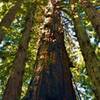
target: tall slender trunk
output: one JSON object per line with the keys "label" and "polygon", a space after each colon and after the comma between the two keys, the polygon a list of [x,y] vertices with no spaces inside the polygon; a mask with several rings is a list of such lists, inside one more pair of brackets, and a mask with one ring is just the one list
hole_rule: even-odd
{"label": "tall slender trunk", "polygon": [[91,47],[90,42],[87,35],[85,31],[81,25],[80,20],[79,18],[75,18],[74,21],[75,26],[78,40],[82,51],[83,56],[85,61],[86,67],[88,74],[91,79],[94,86],[94,92],[96,96],[97,100],[99,100],[100,98],[100,61],[97,60],[99,59],[97,59],[93,48]]}
{"label": "tall slender trunk", "polygon": [[75,7],[73,11],[71,11],[76,13],[74,13],[73,14],[73,19],[76,32],[77,37],[80,45],[83,56],[85,61],[86,67],[88,74],[90,77],[94,86],[94,90],[97,100],[100,100],[100,61],[97,60],[99,59],[97,59],[93,48],[92,48],[87,34],[83,27],[77,12],[75,11],[77,11],[76,8],[77,10],[77,5],[73,6]]}
{"label": "tall slender trunk", "polygon": [[100,13],[98,13],[94,6],[92,4],[89,0],[81,0],[81,4],[84,9],[85,10],[87,15],[91,22],[94,28],[97,33],[97,35],[99,38],[100,40]]}
{"label": "tall slender trunk", "polygon": [[15,59],[12,66],[13,69],[7,83],[3,98],[3,100],[17,100],[19,97],[21,93],[21,91],[23,76],[25,67],[25,63],[27,55],[27,51],[28,45],[30,38],[30,34],[29,34],[31,30],[32,26],[33,22],[32,24],[33,19],[33,15],[35,11],[36,7],[35,9],[35,5],[31,5],[33,6],[31,7],[27,17],[26,24],[25,28],[22,33],[23,33],[22,39],[19,46]]}
{"label": "tall slender trunk", "polygon": [[8,28],[11,24],[12,22],[15,18],[15,16],[17,12],[21,6],[21,5],[23,1],[24,0],[18,0],[13,7],[12,6],[9,10],[0,23],[0,42],[3,40],[4,36],[4,32],[3,28],[5,27]]}
{"label": "tall slender trunk", "polygon": [[43,34],[41,39],[40,42],[40,47],[39,47],[37,56],[36,65],[34,69],[34,78],[33,78],[31,83],[28,98],[27,96],[26,100],[76,100],[76,97],[73,89],[72,82],[71,78],[72,78],[69,66],[69,59],[67,54],[66,51],[64,44],[64,36],[63,27],[61,23],[60,12],[58,8],[56,7],[59,7],[59,2],[56,0],[50,0],[48,6],[46,7],[45,14],[45,19],[42,30]]}

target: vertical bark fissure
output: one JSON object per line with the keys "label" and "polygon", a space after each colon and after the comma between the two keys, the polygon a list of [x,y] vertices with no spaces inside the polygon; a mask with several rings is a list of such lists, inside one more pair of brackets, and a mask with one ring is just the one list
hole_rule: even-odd
{"label": "vertical bark fissure", "polygon": [[4,90],[3,100],[16,100],[20,97],[22,85],[23,77],[25,68],[25,64],[27,55],[27,51],[28,45],[30,38],[30,32],[32,28],[33,22],[33,15],[35,11],[36,8],[34,7],[37,6],[33,4],[33,6],[32,4],[29,12],[27,16],[25,29],[24,29],[22,33],[23,33],[21,42],[20,43],[18,50],[16,54],[16,56],[13,63],[12,68],[11,74],[8,80],[5,91]]}
{"label": "vertical bark fissure", "polygon": [[35,75],[30,88],[30,93],[29,93],[31,97],[27,97],[26,100],[76,100],[76,97],[73,88],[72,84],[71,75],[70,69],[68,63],[69,65],[69,58],[68,58],[64,44],[64,35],[63,28],[61,23],[60,12],[58,8],[57,7],[59,6],[59,2],[55,0],[50,0],[48,6],[46,7],[45,14],[45,19],[42,30],[42,36],[38,53],[37,59],[37,63],[34,69],[34,71]]}

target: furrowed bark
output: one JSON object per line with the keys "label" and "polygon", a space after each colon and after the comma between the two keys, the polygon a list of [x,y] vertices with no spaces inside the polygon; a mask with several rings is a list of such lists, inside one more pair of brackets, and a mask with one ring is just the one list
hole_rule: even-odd
{"label": "furrowed bark", "polygon": [[13,63],[12,68],[13,68],[10,76],[7,83],[5,91],[4,90],[3,100],[18,100],[19,96],[20,98],[22,84],[24,72],[26,59],[27,55],[27,51],[28,45],[30,38],[30,32],[32,28],[33,22],[33,15],[35,11],[36,8],[34,4],[33,5],[32,4],[29,12],[27,16],[25,29],[24,29],[22,33],[23,33],[21,42],[20,43],[18,50],[16,54],[16,56]]}
{"label": "furrowed bark", "polygon": [[13,7],[10,8],[6,15],[5,15],[0,23],[0,43],[3,39],[5,34],[4,29],[5,28],[11,27],[10,26],[12,22],[15,18],[15,16],[17,12],[20,8],[23,1],[23,0],[20,1],[18,0]]}
{"label": "furrowed bark", "polygon": [[40,46],[38,50],[37,56],[36,65],[33,72],[35,76],[34,77],[31,82],[29,90],[29,93],[25,100],[76,100],[76,98],[75,93],[73,89],[72,82],[71,78],[72,78],[69,66],[69,59],[67,54],[66,51],[64,43],[64,34],[63,27],[61,23],[60,12],[58,8],[59,6],[59,2],[55,0],[50,0],[48,6],[46,7],[45,14],[45,19],[42,30],[42,36],[40,42]]}

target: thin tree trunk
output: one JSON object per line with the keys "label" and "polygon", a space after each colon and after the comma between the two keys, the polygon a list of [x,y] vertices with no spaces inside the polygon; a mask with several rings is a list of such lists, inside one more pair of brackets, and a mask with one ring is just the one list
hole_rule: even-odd
{"label": "thin tree trunk", "polygon": [[10,8],[10,9],[4,17],[0,23],[0,42],[3,40],[4,36],[4,29],[2,28],[8,28],[11,24],[12,22],[15,18],[15,16],[17,12],[21,6],[21,5],[23,1],[23,0],[20,1],[18,0],[14,6]]}
{"label": "thin tree trunk", "polygon": [[91,2],[88,1],[90,0],[81,0],[81,4],[84,9],[85,10],[87,15],[91,22],[94,28],[97,33],[97,35],[99,38],[100,40],[100,13],[98,13],[94,6],[93,6]]}
{"label": "thin tree trunk", "polygon": [[19,46],[14,62],[12,66],[13,69],[9,78],[7,84],[6,88],[4,92],[3,100],[16,100],[20,97],[22,84],[23,76],[25,67],[25,63],[27,55],[27,51],[28,45],[30,38],[30,34],[29,34],[31,30],[32,26],[33,22],[32,24],[33,19],[33,15],[35,11],[36,7],[35,9],[35,5],[31,5],[33,6],[31,7],[27,17],[26,24],[25,28],[22,33],[23,33],[22,39]]}
{"label": "thin tree trunk", "polygon": [[77,5],[73,6],[75,7],[73,11],[71,11],[76,13],[73,13],[73,19],[76,32],[77,37],[80,45],[83,56],[85,61],[86,67],[88,74],[90,77],[94,86],[94,92],[96,96],[97,100],[100,100],[100,61],[98,61],[98,59],[96,57],[94,50],[91,45],[87,34],[83,27],[81,22],[79,21],[81,20],[78,15],[79,14],[75,12],[77,11],[76,8],[77,10]]}
{"label": "thin tree trunk", "polygon": [[83,56],[85,61],[86,67],[88,74],[89,75],[91,79],[93,84],[94,84],[94,90],[97,100],[99,100],[100,98],[100,61],[97,60],[99,59],[97,59],[93,48],[91,47],[90,42],[87,35],[85,31],[81,25],[80,20],[79,18],[75,18],[74,21],[75,26],[76,28],[77,36],[82,52]]}
{"label": "thin tree trunk", "polygon": [[76,100],[76,97],[74,92],[71,78],[72,78],[69,66],[69,59],[67,54],[66,51],[64,44],[64,36],[63,27],[61,23],[60,12],[57,8],[59,5],[58,1],[54,0],[50,0],[53,2],[51,3],[50,1],[45,11],[45,19],[42,31],[43,33],[42,37],[40,41],[40,47],[39,47],[37,56],[36,65],[34,69],[34,75],[35,75],[31,82],[29,92],[28,98],[27,96],[26,100]]}

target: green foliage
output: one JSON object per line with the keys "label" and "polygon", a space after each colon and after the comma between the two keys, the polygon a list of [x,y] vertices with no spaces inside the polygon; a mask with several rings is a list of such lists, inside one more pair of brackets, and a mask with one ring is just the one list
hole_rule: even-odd
{"label": "green foliage", "polygon": [[[19,44],[21,39],[22,33],[20,32],[24,29],[25,23],[25,16],[27,13],[27,7],[29,7],[31,0],[29,1],[25,1],[22,6],[20,10],[16,15],[16,17],[12,24],[11,24],[10,28],[8,28],[5,30],[6,34],[5,38],[0,45],[0,99],[1,99],[4,89],[5,89],[7,80],[10,74],[11,68],[12,70],[11,66],[15,57],[17,50]],[[81,100],[94,100],[94,95],[91,87],[92,85],[90,80],[87,74],[85,67],[84,59],[80,50],[80,47],[76,38],[76,36],[71,36],[74,34],[68,34],[67,32],[67,36],[65,33],[65,41],[66,49],[72,62],[73,62],[73,66],[75,66],[75,68],[71,68],[73,74],[73,78],[76,84],[81,97],[84,98]],[[39,27],[43,21],[43,18],[44,8],[47,3],[47,0],[37,0],[36,3],[38,7],[36,11],[34,23],[33,27],[30,33],[31,35],[31,40],[29,44],[28,51],[27,59],[24,77],[23,81],[22,94],[22,99],[24,95],[25,96],[30,80],[34,73],[33,74],[33,69],[35,64],[37,51],[38,51],[39,41],[41,35]],[[83,10],[79,5],[79,13],[82,19],[81,20],[86,31],[87,29],[89,33],[89,35],[90,37],[95,38],[95,34],[96,34],[91,24]],[[9,9],[9,8],[13,6],[13,2],[16,2],[12,0],[1,0],[0,3],[0,22],[4,16]],[[100,44],[100,43],[95,43],[95,47],[93,43],[92,45],[96,51],[97,56],[100,60],[100,46],[96,46]],[[62,6],[62,8],[67,8],[67,11],[70,11],[69,4],[69,2],[63,4],[64,0],[62,0],[61,4]],[[69,21],[70,19],[69,23],[72,22],[70,15],[69,16],[65,14],[65,17],[68,17]],[[71,29],[71,26],[73,27],[73,24],[68,28],[72,30],[74,33],[73,28]],[[95,5],[96,1],[97,0],[93,0],[92,1]],[[81,90],[84,89],[84,92]],[[98,42],[98,39],[97,40]]]}

